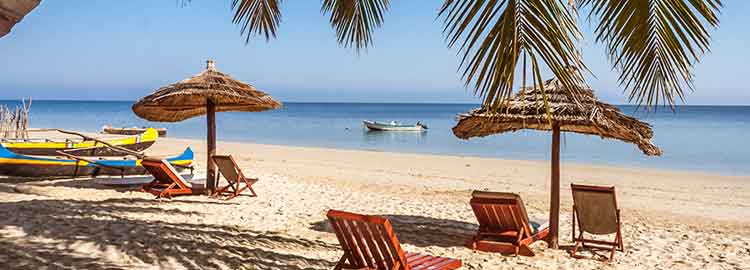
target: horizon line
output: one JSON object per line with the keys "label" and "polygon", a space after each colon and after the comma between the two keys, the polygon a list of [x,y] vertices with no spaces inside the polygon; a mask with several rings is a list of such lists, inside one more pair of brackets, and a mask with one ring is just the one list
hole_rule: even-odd
{"label": "horizon line", "polygon": [[[282,103],[291,103],[326,104],[429,104],[452,105],[473,105],[478,106],[482,104],[478,103],[456,102],[401,102],[379,101],[282,101]],[[134,103],[138,100],[110,99],[93,99],[89,100],[71,99],[32,99],[32,101],[74,102],[132,102]],[[734,106],[737,107],[750,106],[750,104],[679,104],[681,105],[674,105],[678,107],[693,106],[723,106],[730,107]],[[25,98],[14,99],[0,98],[0,102],[10,101],[13,102],[19,102]],[[610,103],[608,104],[619,106],[636,106],[647,107],[646,105],[630,104],[620,104]],[[656,107],[665,108],[669,108],[669,105],[659,105]]]}

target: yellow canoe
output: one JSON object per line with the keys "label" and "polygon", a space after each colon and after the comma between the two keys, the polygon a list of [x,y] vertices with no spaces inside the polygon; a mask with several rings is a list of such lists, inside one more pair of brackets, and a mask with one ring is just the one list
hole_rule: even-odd
{"label": "yellow canoe", "polygon": [[[124,153],[117,151],[113,151],[104,144],[98,141],[85,139],[77,140],[67,139],[58,141],[45,139],[3,139],[0,143],[3,147],[15,153],[25,155],[32,155],[55,156],[57,151],[64,151],[70,154],[80,156],[123,156]],[[153,128],[149,128],[143,133],[133,136],[121,138],[109,139],[100,140],[110,144],[126,148],[135,151],[143,151],[155,143],[158,137],[158,131]]]}

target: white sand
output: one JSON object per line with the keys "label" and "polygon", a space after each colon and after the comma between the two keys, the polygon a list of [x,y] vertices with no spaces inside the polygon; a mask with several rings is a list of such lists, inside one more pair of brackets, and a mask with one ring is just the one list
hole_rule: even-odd
{"label": "white sand", "polygon": [[[341,251],[325,220],[325,210],[334,209],[388,216],[393,223],[405,250],[463,259],[465,269],[750,269],[750,177],[731,177],[693,172],[562,164],[561,245],[570,246],[570,182],[615,185],[620,205],[623,209],[625,252],[618,252],[612,264],[590,259],[573,259],[563,250],[550,250],[543,241],[532,245],[536,257],[516,257],[472,251],[462,246],[478,226],[468,204],[470,190],[477,189],[518,192],[523,196],[531,216],[546,216],[549,190],[549,163],[543,162],[294,147],[219,142],[219,152],[234,155],[247,173],[261,178],[255,188],[260,196],[255,198],[245,196],[226,202],[196,196],[180,197],[170,201],[153,200],[153,196],[130,189],[105,187],[84,179],[25,182],[13,179],[0,179],[0,251],[0,260],[11,269],[47,266],[86,268],[192,269],[198,268],[245,269],[331,269],[341,255]],[[150,151],[154,153],[179,153],[187,144],[195,149],[198,169],[205,165],[205,142],[170,138],[159,141]]]}

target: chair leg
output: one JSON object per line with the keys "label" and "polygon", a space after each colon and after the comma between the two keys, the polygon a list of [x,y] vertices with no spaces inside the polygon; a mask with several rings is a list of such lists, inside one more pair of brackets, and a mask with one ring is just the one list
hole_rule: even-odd
{"label": "chair leg", "polygon": [[228,185],[223,187],[218,190],[214,191],[214,193],[209,197],[217,197],[222,194],[228,189],[231,187],[231,183]]}
{"label": "chair leg", "polygon": [[574,203],[571,213],[572,224],[571,237],[571,241],[575,241],[576,223],[576,207]]}
{"label": "chair leg", "polygon": [[574,240],[575,244],[573,249],[571,252],[571,257],[576,258],[581,258],[581,257],[577,255],[577,251],[582,247],[584,246],[583,239],[583,231],[581,230],[579,230],[579,234],[577,238],[574,238]]}
{"label": "chair leg", "polygon": [[242,190],[240,187],[240,181],[236,181],[234,184],[234,197],[238,196]]}
{"label": "chair leg", "polygon": [[334,269],[335,270],[340,270],[342,269],[344,264],[345,264],[346,258],[347,257],[345,253],[340,259],[336,265]]}
{"label": "chair leg", "polygon": [[519,255],[524,256],[531,257],[535,256],[535,254],[528,245],[524,244],[520,244],[522,245],[517,246],[516,250],[517,250],[516,256]]}
{"label": "chair leg", "polygon": [[165,188],[164,189],[160,194],[159,197],[164,198],[172,199],[171,192],[174,187],[178,185],[175,183],[171,183],[170,185]]}
{"label": "chair leg", "polygon": [[616,233],[617,238],[618,239],[616,239],[619,245],[620,250],[623,251],[624,251],[624,247],[621,230],[621,213],[620,209],[617,209],[616,213],[617,223],[617,235]]}
{"label": "chair leg", "polygon": [[576,258],[581,258],[577,254],[578,249],[581,247],[582,242],[578,241],[577,240],[574,246],[572,251],[571,252],[571,257]]}
{"label": "chair leg", "polygon": [[249,179],[252,181],[248,181],[248,179],[245,179],[245,183],[246,185],[244,189],[248,189],[250,192],[252,197],[257,197],[257,195],[252,186],[254,184],[258,181],[257,177],[256,179]]}
{"label": "chair leg", "polygon": [[223,199],[226,201],[230,200],[238,196],[236,193],[233,193],[229,195],[225,198]]}
{"label": "chair leg", "polygon": [[479,239],[479,235],[478,234],[474,236],[466,242],[466,247],[468,247],[470,249],[474,250],[477,248],[477,244],[476,244]]}

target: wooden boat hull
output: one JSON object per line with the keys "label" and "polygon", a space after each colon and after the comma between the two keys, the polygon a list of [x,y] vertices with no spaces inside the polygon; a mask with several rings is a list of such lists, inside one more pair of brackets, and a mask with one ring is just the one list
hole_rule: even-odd
{"label": "wooden boat hull", "polygon": [[363,123],[368,129],[375,131],[399,131],[416,132],[420,132],[427,131],[425,127],[421,125],[392,125],[392,124],[369,121],[364,120]]}
{"label": "wooden boat hull", "polygon": [[[152,129],[150,128],[118,128],[106,126],[102,128],[102,133],[110,134],[129,135],[135,135],[143,133],[147,131],[147,129]],[[159,137],[166,137],[167,131],[165,128],[156,128]]]}
{"label": "wooden boat hull", "polygon": [[[91,162],[81,160],[46,157],[35,157],[22,155],[14,153],[0,146],[0,175],[19,177],[68,177],[89,176],[94,177],[102,175],[124,176],[125,175],[142,175],[147,174],[146,170],[140,165],[141,160],[137,159],[122,159],[118,160],[108,159],[94,160],[93,157]],[[192,164],[194,156],[192,149],[188,148],[180,155],[166,159],[171,163],[174,164],[178,171],[184,171]]]}
{"label": "wooden boat hull", "polygon": [[[29,155],[52,156],[58,155],[56,151],[64,151],[67,153],[78,156],[122,156],[125,154],[120,151],[114,151],[110,148],[98,142],[91,140],[77,141],[79,142],[65,141],[32,141],[4,142],[0,144],[9,151],[23,155]],[[132,137],[104,140],[108,143],[135,151],[141,152],[154,144],[158,137],[157,130],[153,129],[149,129],[143,133]]]}

